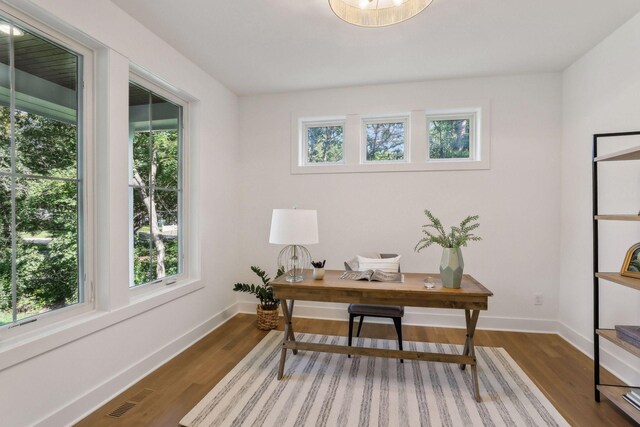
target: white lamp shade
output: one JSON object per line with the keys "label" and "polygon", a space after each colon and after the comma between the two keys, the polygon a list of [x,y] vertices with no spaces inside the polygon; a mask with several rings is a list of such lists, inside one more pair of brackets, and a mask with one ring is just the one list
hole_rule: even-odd
{"label": "white lamp shade", "polygon": [[318,231],[317,210],[289,209],[274,209],[272,216],[269,243],[275,244],[296,245],[315,244],[319,242]]}

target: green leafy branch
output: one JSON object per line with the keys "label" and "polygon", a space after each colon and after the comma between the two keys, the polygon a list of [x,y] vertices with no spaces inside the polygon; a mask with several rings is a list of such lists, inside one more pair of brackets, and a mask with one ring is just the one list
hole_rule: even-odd
{"label": "green leafy branch", "polygon": [[447,232],[439,219],[434,216],[428,209],[423,212],[427,217],[430,223],[423,225],[422,233],[426,235],[416,244],[415,249],[417,252],[434,244],[436,244],[444,248],[458,248],[466,245],[471,241],[480,241],[481,237],[477,236],[472,232],[478,228],[480,224],[476,222],[479,218],[479,215],[468,216],[461,222],[459,226],[454,226],[450,227],[450,232]]}
{"label": "green leafy branch", "polygon": [[[249,293],[256,296],[260,301],[261,308],[264,310],[273,310],[277,308],[280,302],[279,300],[274,298],[273,288],[270,283],[272,281],[264,270],[255,266],[251,266],[251,270],[261,279],[262,283],[259,285],[243,283],[238,283],[234,284],[233,291]],[[276,277],[281,276],[284,272],[284,268],[280,267],[276,273]]]}

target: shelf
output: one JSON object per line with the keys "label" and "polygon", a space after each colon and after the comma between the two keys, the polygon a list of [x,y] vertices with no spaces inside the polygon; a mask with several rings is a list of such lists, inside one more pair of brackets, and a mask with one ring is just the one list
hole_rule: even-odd
{"label": "shelf", "polygon": [[[635,422],[640,423],[640,411],[633,406],[623,398],[623,395],[630,391],[631,387],[621,387],[598,385],[597,387],[600,392],[606,397],[616,406],[632,418]],[[640,388],[635,388],[636,391],[640,391]]]}
{"label": "shelf", "polygon": [[619,273],[613,272],[599,272],[595,273],[596,277],[628,287],[635,289],[640,290],[640,279],[636,278],[629,277],[623,276]]}
{"label": "shelf", "polygon": [[608,214],[606,215],[596,215],[594,218],[597,220],[603,220],[624,221],[640,221],[640,215],[632,214]]}
{"label": "shelf", "polygon": [[640,347],[637,347],[632,344],[625,341],[617,337],[616,329],[596,329],[597,334],[609,341],[622,348],[635,356],[640,357]]}
{"label": "shelf", "polygon": [[[599,306],[604,305],[603,294],[600,290],[601,280],[640,291],[640,277],[630,277],[624,276],[619,272],[599,272],[599,264],[600,252],[603,248],[599,245],[598,233],[600,221],[640,222],[640,212],[614,213],[601,214],[597,208],[600,199],[599,195],[598,164],[600,162],[640,160],[640,144],[633,147],[620,149],[625,146],[618,146],[618,151],[603,153],[593,157],[592,162],[593,173],[592,180],[592,194],[595,208],[593,218],[594,233],[592,237],[594,261],[593,266],[594,284],[593,312],[597,327],[601,311]],[[611,403],[626,414],[640,426],[640,410],[623,398],[631,390],[640,393],[640,385],[601,385],[601,374],[602,368],[600,360],[602,340],[605,340],[629,353],[633,356],[640,358],[640,348],[619,338],[615,329],[595,329],[596,334],[594,342],[594,385],[597,401],[601,395],[608,399]],[[632,141],[628,139],[624,142],[627,147],[637,144],[640,136],[640,130],[631,132],[616,132],[593,135],[593,153],[599,153],[599,138],[606,138],[633,137]],[[613,146],[607,145],[609,151]]]}
{"label": "shelf", "polygon": [[603,155],[597,156],[594,160],[595,162],[608,161],[634,160],[640,160],[640,146],[639,146]]}

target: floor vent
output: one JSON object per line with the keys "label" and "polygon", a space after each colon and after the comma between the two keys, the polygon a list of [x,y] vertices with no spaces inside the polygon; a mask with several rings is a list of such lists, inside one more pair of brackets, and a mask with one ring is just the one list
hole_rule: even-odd
{"label": "floor vent", "polygon": [[129,410],[136,406],[136,403],[128,402],[126,402],[108,414],[109,417],[119,418],[126,414]]}
{"label": "floor vent", "polygon": [[144,399],[154,392],[154,390],[147,388],[146,388],[142,390],[137,394],[128,400],[130,402],[139,403]]}
{"label": "floor vent", "polygon": [[153,389],[145,388],[132,397],[130,399],[108,414],[109,417],[119,418],[126,414],[129,410],[133,408],[139,403],[155,391]]}

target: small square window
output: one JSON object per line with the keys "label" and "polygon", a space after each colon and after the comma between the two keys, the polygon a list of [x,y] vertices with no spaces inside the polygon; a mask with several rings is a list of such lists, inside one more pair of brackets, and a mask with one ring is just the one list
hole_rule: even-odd
{"label": "small square window", "polygon": [[305,158],[304,160],[306,164],[322,164],[341,163],[344,159],[344,121],[338,122],[314,123],[304,123],[304,136]]}
{"label": "small square window", "polygon": [[474,116],[458,116],[454,117],[431,117],[427,119],[428,133],[428,156],[430,160],[451,159],[473,159],[474,145],[474,131],[475,123]]}
{"label": "small square window", "polygon": [[408,118],[384,119],[368,119],[363,121],[363,130],[366,137],[365,158],[366,162],[389,161],[402,161],[406,160],[405,152],[408,123]]}

